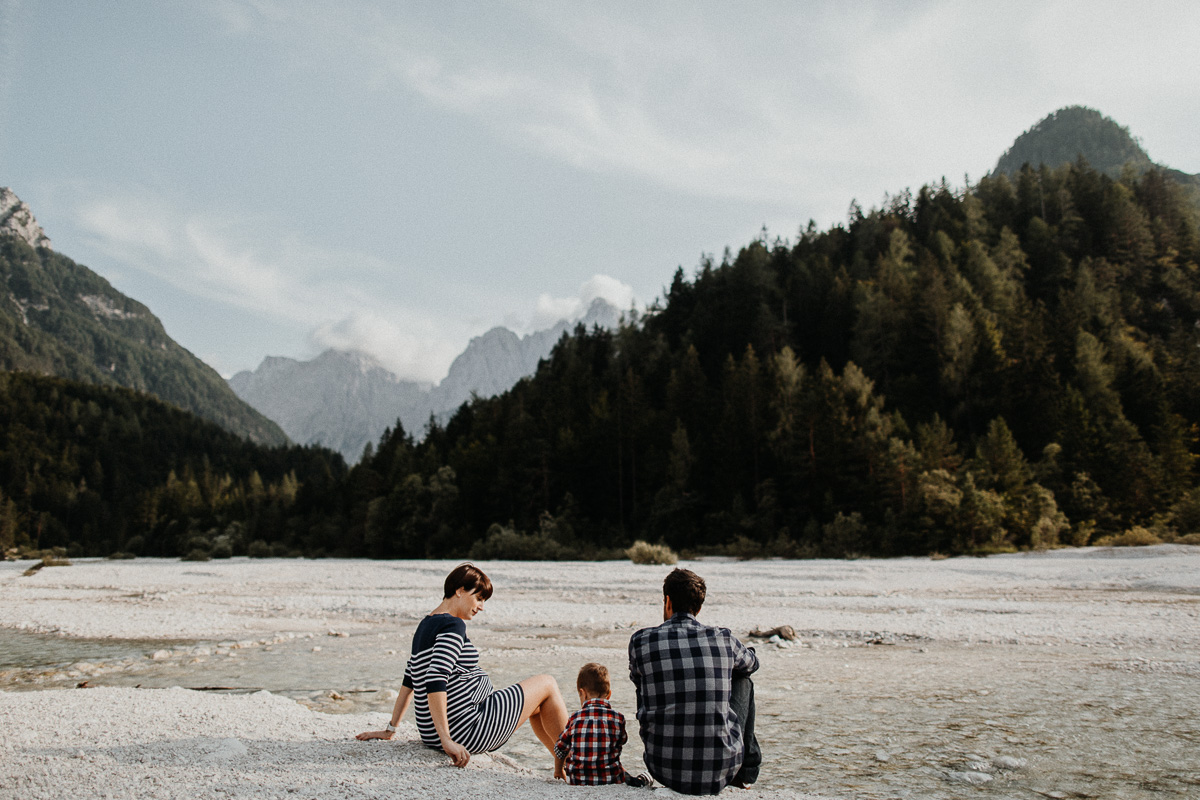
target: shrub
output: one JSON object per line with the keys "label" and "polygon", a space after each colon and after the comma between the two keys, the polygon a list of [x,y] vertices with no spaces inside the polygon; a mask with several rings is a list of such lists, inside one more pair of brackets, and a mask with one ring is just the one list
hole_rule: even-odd
{"label": "shrub", "polygon": [[134,553],[128,552],[118,551],[111,554],[106,557],[107,560],[131,560],[137,557]]}
{"label": "shrub", "polygon": [[1162,540],[1151,531],[1141,526],[1136,526],[1118,535],[1110,535],[1099,538],[1093,543],[1097,546],[1107,547],[1122,546],[1144,546],[1161,544]]}
{"label": "shrub", "polygon": [[1181,536],[1175,540],[1177,544],[1194,545],[1200,545],[1200,533],[1192,533]]}
{"label": "shrub", "polygon": [[653,545],[641,540],[637,540],[625,552],[632,562],[636,564],[671,565],[678,563],[678,556],[666,545]]}
{"label": "shrub", "polygon": [[218,541],[212,548],[210,554],[211,558],[216,559],[230,559],[233,555],[233,549],[227,541]]}
{"label": "shrub", "polygon": [[763,547],[757,542],[743,534],[738,534],[732,542],[728,543],[724,548],[727,555],[735,557],[741,560],[749,560],[763,557]]}
{"label": "shrub", "polygon": [[271,556],[271,549],[269,544],[262,539],[257,539],[249,543],[248,550],[248,556],[251,558],[267,558]]}
{"label": "shrub", "polygon": [[200,548],[194,548],[181,558],[182,561],[205,562],[210,560],[209,552]]}
{"label": "shrub", "polygon": [[571,558],[575,555],[574,551],[557,542],[543,530],[536,533],[524,533],[494,523],[489,529],[484,539],[476,542],[471,548],[469,554],[470,558],[480,560],[562,560]]}

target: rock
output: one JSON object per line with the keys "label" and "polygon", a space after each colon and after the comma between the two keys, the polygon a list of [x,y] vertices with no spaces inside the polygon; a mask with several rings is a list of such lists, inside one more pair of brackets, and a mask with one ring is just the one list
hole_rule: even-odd
{"label": "rock", "polygon": [[949,781],[971,785],[980,785],[993,781],[993,776],[984,772],[972,771],[965,771],[961,772],[950,772],[947,777]]}
{"label": "rock", "polygon": [[203,760],[207,762],[214,762],[225,761],[245,756],[248,754],[248,750],[242,742],[235,738],[227,738],[220,741],[214,749],[209,752],[204,756]]}
{"label": "rock", "polygon": [[874,757],[876,761],[883,763],[888,763],[891,759],[890,754],[882,750],[880,750],[875,753]]}
{"label": "rock", "polygon": [[762,630],[757,628],[749,632],[749,637],[764,638],[777,642],[780,638],[789,641],[794,641],[798,638],[795,629],[788,625],[784,625],[768,630]]}
{"label": "rock", "polygon": [[165,649],[161,649],[154,652],[150,657],[152,660],[159,661],[168,660],[171,656],[171,652]]}
{"label": "rock", "polygon": [[345,700],[344,696],[338,692],[334,690],[330,690],[327,695],[331,699],[337,701]]}
{"label": "rock", "polygon": [[32,247],[51,247],[51,242],[35,219],[29,206],[22,201],[8,187],[0,187],[0,235],[10,235],[23,240]]}
{"label": "rock", "polygon": [[1024,769],[1027,765],[1027,760],[1023,758],[1019,758],[1004,755],[995,757],[991,763],[996,769],[1012,771]]}

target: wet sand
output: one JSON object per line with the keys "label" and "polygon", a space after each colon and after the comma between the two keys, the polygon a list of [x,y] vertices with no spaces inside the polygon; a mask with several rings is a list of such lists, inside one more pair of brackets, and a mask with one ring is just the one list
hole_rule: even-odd
{"label": "wet sand", "polygon": [[[975,559],[856,561],[691,562],[710,586],[701,621],[727,626],[744,638],[752,628],[791,625],[801,634],[797,643],[757,643],[762,667],[756,678],[760,737],[768,761],[757,789],[737,797],[1200,797],[1200,625],[1200,548],[1160,546],[1135,549],[1089,549]],[[0,779],[0,795],[27,798],[101,796],[106,787],[142,787],[142,796],[262,797],[459,796],[491,790],[510,795],[560,797],[592,792],[638,793],[621,787],[587,790],[551,783],[546,753],[525,728],[495,757],[477,757],[466,772],[447,767],[442,756],[417,745],[411,728],[391,743],[354,743],[352,734],[384,723],[416,622],[436,604],[450,562],[236,560],[199,563],[171,561],[83,562],[22,577],[23,563],[0,565],[0,623],[26,637],[39,630],[74,642],[131,640],[128,654],[0,669],[0,756],[9,767]],[[641,769],[632,687],[624,676],[629,633],[659,621],[663,568],[627,564],[485,562],[497,592],[468,630],[497,686],[540,672],[551,672],[570,697],[578,665],[593,660],[608,664],[615,677],[614,706],[628,716],[632,739],[625,752],[626,767]]]}

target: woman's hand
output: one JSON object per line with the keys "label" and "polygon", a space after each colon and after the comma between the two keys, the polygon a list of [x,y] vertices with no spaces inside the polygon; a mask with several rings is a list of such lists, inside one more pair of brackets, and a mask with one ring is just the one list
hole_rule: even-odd
{"label": "woman's hand", "polygon": [[358,740],[365,741],[375,739],[380,739],[389,740],[393,737],[394,733],[390,731],[385,730],[381,731],[369,731],[358,734],[354,737]]}
{"label": "woman's hand", "polygon": [[470,759],[470,755],[466,748],[453,741],[443,742],[443,750],[449,755],[454,766],[462,768],[468,764]]}

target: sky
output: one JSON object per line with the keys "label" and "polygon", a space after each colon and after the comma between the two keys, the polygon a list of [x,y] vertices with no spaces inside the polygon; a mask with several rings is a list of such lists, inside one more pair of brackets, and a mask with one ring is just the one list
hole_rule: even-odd
{"label": "sky", "polygon": [[1016,137],[1058,107],[1082,103],[1129,127],[1157,163],[1200,173],[1200,3],[1192,2],[651,2],[308,2],[304,0],[0,0],[0,181],[30,205],[56,250],[91,268],[157,314],[172,337],[227,377],[272,355],[309,359],[328,347],[365,351],[404,378],[437,383],[471,338],[498,324],[526,333],[581,313],[595,296],[639,309],[659,298],[678,266],[691,276],[703,255],[739,249],[761,233],[792,240],[811,218],[821,229],[844,222],[852,199],[869,209],[893,194],[946,178],[955,187],[986,174]]}

